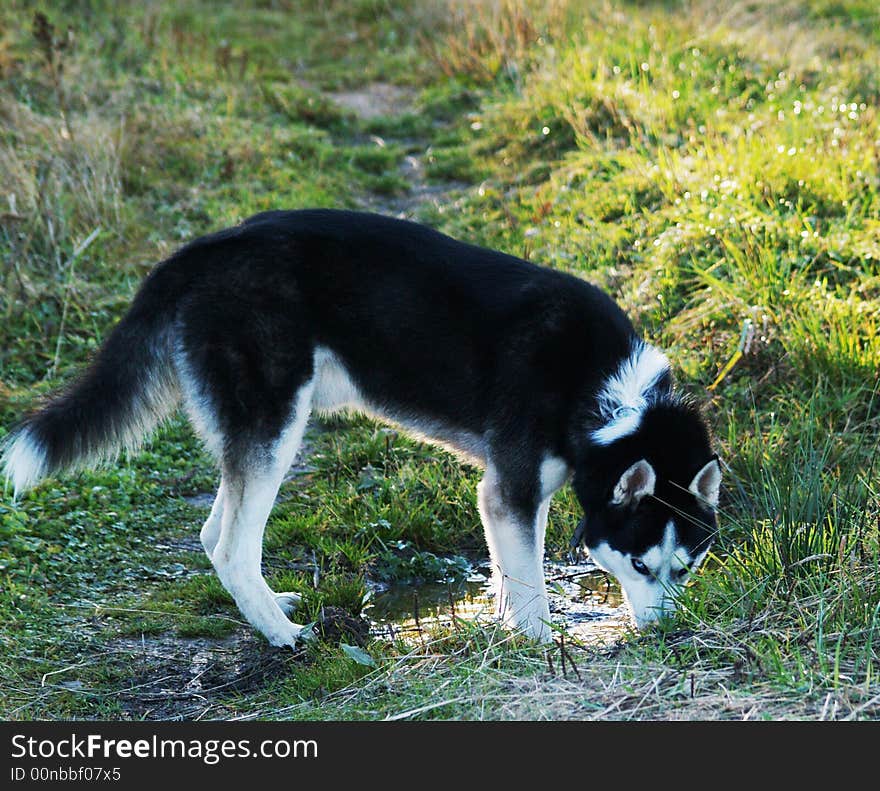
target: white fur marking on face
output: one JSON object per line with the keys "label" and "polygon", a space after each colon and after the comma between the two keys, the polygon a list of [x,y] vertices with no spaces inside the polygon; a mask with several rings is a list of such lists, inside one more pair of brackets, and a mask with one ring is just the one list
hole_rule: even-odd
{"label": "white fur marking on face", "polygon": [[[675,523],[671,519],[666,525],[661,543],[651,548],[639,558],[652,573],[648,576],[638,573],[632,566],[633,555],[613,549],[606,541],[589,550],[592,558],[599,566],[616,577],[619,582],[637,625],[641,629],[658,620],[664,612],[671,612],[675,607],[675,596],[684,584],[673,577],[673,573],[689,565],[690,557],[688,552],[677,543]],[[700,563],[707,553],[708,549],[699,556],[694,568]]]}
{"label": "white fur marking on face", "polygon": [[666,603],[666,594],[662,585],[653,577],[640,574],[632,567],[632,556],[615,550],[607,542],[603,542],[596,547],[590,549],[590,555],[599,566],[615,576],[621,586],[623,593],[638,627],[643,628],[658,618]]}
{"label": "white fur marking on face", "polygon": [[695,559],[689,564],[692,573],[696,571],[701,565],[710,551],[708,547],[697,555]]}
{"label": "white fur marking on face", "polygon": [[659,576],[663,565],[664,555],[664,548],[657,546],[650,549],[642,555],[641,559],[655,577]]}
{"label": "white fur marking on face", "polygon": [[655,578],[665,583],[671,578],[672,572],[677,571],[684,567],[688,566],[690,557],[688,552],[683,548],[677,545],[677,536],[674,521],[669,520],[665,526],[663,539],[660,545],[652,547],[642,555],[641,560],[651,571]]}
{"label": "white fur marking on face", "polygon": [[636,431],[641,421],[643,412],[650,402],[650,392],[660,378],[670,370],[670,364],[665,355],[653,346],[640,341],[634,347],[628,358],[621,364],[616,372],[607,379],[599,396],[599,410],[606,423],[592,433],[592,440],[601,445],[607,445]]}
{"label": "white fur marking on face", "polygon": [[661,568],[664,575],[668,575],[677,554],[682,551],[676,547],[676,529],[673,521],[669,520],[665,526],[662,547],[662,562],[663,564]]}

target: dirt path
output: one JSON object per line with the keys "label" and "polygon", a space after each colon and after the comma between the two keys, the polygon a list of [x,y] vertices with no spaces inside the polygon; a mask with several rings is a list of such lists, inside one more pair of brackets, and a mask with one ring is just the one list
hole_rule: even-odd
{"label": "dirt path", "polygon": [[[404,145],[413,152],[406,155],[400,166],[398,174],[409,186],[407,194],[400,196],[388,196],[372,194],[363,196],[364,209],[407,219],[415,218],[419,208],[430,203],[441,204],[453,193],[464,185],[448,182],[441,184],[429,184],[425,168],[425,159],[429,151],[430,141],[423,138],[408,138],[393,141]],[[367,84],[361,89],[329,93],[328,97],[341,107],[351,112],[363,122],[382,117],[403,116],[419,112],[416,90],[380,82]],[[374,135],[373,140],[377,145],[385,145],[385,140]]]}

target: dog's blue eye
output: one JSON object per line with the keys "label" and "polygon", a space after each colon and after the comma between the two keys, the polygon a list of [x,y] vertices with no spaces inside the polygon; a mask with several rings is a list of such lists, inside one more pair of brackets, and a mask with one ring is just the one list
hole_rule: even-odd
{"label": "dog's blue eye", "polygon": [[645,563],[640,560],[633,558],[631,561],[634,570],[641,574],[647,576],[651,574],[648,568]]}

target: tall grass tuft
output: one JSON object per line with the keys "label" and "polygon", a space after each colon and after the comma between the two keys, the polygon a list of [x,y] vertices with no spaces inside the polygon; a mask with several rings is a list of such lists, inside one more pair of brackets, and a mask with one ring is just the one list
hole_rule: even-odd
{"label": "tall grass tuft", "polygon": [[806,419],[791,433],[787,416],[763,418],[751,430],[739,425],[740,446],[729,473],[730,501],[721,514],[722,532],[717,565],[708,569],[698,584],[688,589],[683,602],[683,623],[696,630],[695,644],[702,662],[717,663],[733,660],[783,686],[805,680],[818,686],[870,689],[875,680],[880,658],[880,517],[874,453],[866,467],[850,463],[849,452],[861,459],[859,446],[871,441],[867,433],[853,436],[853,448],[842,448],[839,439],[824,432],[817,410],[822,408],[821,396],[813,396],[804,409]]}

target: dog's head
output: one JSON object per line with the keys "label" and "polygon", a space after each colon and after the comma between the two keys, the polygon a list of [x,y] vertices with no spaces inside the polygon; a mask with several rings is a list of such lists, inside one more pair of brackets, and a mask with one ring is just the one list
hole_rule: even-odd
{"label": "dog's head", "polygon": [[646,442],[636,434],[604,450],[602,473],[596,474],[595,458],[591,465],[592,475],[587,479],[584,470],[576,470],[574,487],[586,513],[571,543],[585,546],[596,563],[618,579],[639,628],[644,628],[675,609],[677,596],[708,553],[717,531],[716,511],[721,483],[721,468],[716,455],[712,455],[704,429],[692,434],[676,432],[676,437],[666,437],[664,444],[658,446],[659,433],[649,425],[643,425],[654,441]]}
{"label": "dog's head", "polygon": [[716,531],[715,509],[717,505],[721,476],[718,460],[713,458],[700,468],[688,485],[677,491],[670,486],[664,496],[657,496],[657,473],[647,460],[639,460],[624,470],[609,493],[604,507],[592,507],[579,528],[580,539],[597,565],[615,576],[620,583],[638,626],[643,628],[674,609],[677,595],[708,553]]}

